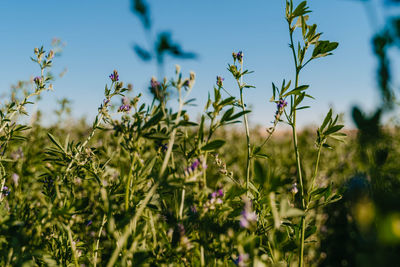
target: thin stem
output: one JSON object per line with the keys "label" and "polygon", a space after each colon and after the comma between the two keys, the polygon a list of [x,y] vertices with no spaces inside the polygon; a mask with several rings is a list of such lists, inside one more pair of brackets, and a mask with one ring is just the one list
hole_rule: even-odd
{"label": "thin stem", "polygon": [[[319,145],[318,150],[316,164],[315,166],[314,175],[313,174],[311,185],[308,192],[312,193],[311,192],[313,191],[314,185],[318,170],[319,165],[320,157],[322,146],[323,145]],[[310,194],[308,194],[308,198],[307,205],[307,207],[309,203],[311,199],[311,198]]]}
{"label": "thin stem", "polygon": [[96,267],[97,263],[97,259],[99,247],[100,240],[102,231],[105,224],[107,220],[106,214],[104,214],[103,217],[101,226],[97,237],[95,249],[93,261],[93,266]]}
{"label": "thin stem", "polygon": [[[291,103],[292,115],[292,121],[291,121],[293,141],[296,159],[297,173],[300,186],[301,202],[301,206],[303,210],[305,209],[304,186],[300,159],[300,155],[299,151],[297,134],[296,129],[296,109],[294,106],[297,96],[295,95],[292,99]],[[304,263],[304,246],[306,219],[304,214],[301,218],[301,224],[300,246],[299,257],[299,267],[303,267]],[[295,88],[299,87],[298,86],[299,76],[300,70],[297,62],[296,53],[294,46],[293,38],[293,34],[290,28],[290,24],[289,23],[290,41],[290,48],[291,48],[294,60],[296,73],[295,82]]]}
{"label": "thin stem", "polygon": [[183,213],[184,205],[185,193],[185,189],[182,189],[181,201],[180,206],[179,215],[179,217],[182,221]]}
{"label": "thin stem", "polygon": [[74,263],[75,267],[79,267],[79,265],[76,253],[76,247],[72,237],[72,233],[70,227],[68,226],[66,226],[66,229],[68,234],[68,238],[71,246],[73,258],[74,259]]}
{"label": "thin stem", "polygon": [[[248,196],[249,194],[250,172],[251,149],[250,140],[250,135],[248,121],[247,115],[245,112],[244,117],[244,121],[246,134],[247,150],[246,171],[246,190]],[[243,93],[243,75],[241,75],[240,80],[240,82],[238,81],[237,80],[240,91],[240,104],[244,113],[246,110],[244,102]],[[240,73],[242,73],[243,69],[243,58],[240,63],[241,63]]]}
{"label": "thin stem", "polygon": [[125,210],[127,211],[129,207],[129,202],[130,190],[133,173],[133,169],[136,159],[136,155],[134,152],[131,163],[128,175],[128,180],[126,185],[125,200]]}

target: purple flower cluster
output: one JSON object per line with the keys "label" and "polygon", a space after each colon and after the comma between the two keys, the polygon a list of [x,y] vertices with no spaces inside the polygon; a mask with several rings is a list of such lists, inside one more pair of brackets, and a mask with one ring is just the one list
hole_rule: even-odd
{"label": "purple flower cluster", "polygon": [[216,83],[218,87],[223,87],[223,84],[224,78],[223,78],[219,76],[216,77],[217,81]]}
{"label": "purple flower cluster", "polygon": [[236,265],[242,267],[246,266],[248,265],[244,262],[248,261],[249,257],[250,256],[246,253],[243,254],[241,253],[234,262],[235,262]]}
{"label": "purple flower cluster", "polygon": [[107,107],[110,102],[110,99],[104,99],[103,102],[103,106],[106,107]]}
{"label": "purple flower cluster", "polygon": [[209,200],[206,202],[204,206],[206,212],[209,209],[213,210],[214,208],[215,210],[215,205],[221,205],[223,202],[222,197],[223,199],[224,193],[222,188],[221,188],[216,191],[212,192],[209,196]]}
{"label": "purple flower cluster", "polygon": [[257,220],[257,216],[255,212],[253,211],[252,210],[251,205],[251,201],[247,200],[245,200],[245,205],[243,210],[241,214],[240,222],[239,223],[242,228],[246,228],[248,229],[252,227]]}
{"label": "purple flower cluster", "polygon": [[42,78],[38,76],[36,76],[33,80],[36,85],[40,85],[40,84],[42,80]]}
{"label": "purple flower cluster", "polygon": [[281,97],[277,103],[277,110],[275,116],[276,119],[279,120],[279,118],[284,109],[287,105],[287,102],[283,99]]}
{"label": "purple flower cluster", "polygon": [[112,82],[116,82],[119,81],[119,76],[117,71],[115,69],[111,75],[109,75],[109,79],[110,78]]}
{"label": "purple flower cluster", "polygon": [[285,106],[286,108],[287,103],[284,99],[280,99],[277,104],[277,106],[278,110],[283,109]]}
{"label": "purple flower cluster", "polygon": [[119,107],[119,111],[122,112],[129,112],[131,109],[130,103],[128,98],[124,97],[123,97],[122,101],[122,105]]}
{"label": "purple flower cluster", "polygon": [[234,60],[237,60],[241,63],[243,59],[243,53],[244,52],[240,51],[237,53],[233,52],[232,55]]}
{"label": "purple flower cluster", "polygon": [[200,167],[205,170],[207,167],[206,163],[204,161],[203,163],[199,160],[201,159],[195,159],[192,164],[188,167],[186,168],[184,172],[186,176],[189,176],[191,174]]}
{"label": "purple flower cluster", "polygon": [[2,190],[2,194],[5,196],[8,196],[11,191],[7,186],[3,186]]}
{"label": "purple flower cluster", "polygon": [[151,89],[158,89],[160,87],[160,83],[157,81],[155,77],[152,77],[151,82],[150,80],[150,85]]}

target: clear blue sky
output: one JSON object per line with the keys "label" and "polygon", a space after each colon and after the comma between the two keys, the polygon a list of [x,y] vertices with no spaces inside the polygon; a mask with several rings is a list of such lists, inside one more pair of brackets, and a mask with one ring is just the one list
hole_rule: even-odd
{"label": "clear blue sky", "polygon": [[[65,67],[69,68],[66,75],[54,83],[55,92],[46,93],[42,101],[43,109],[50,113],[55,107],[55,100],[66,97],[73,101],[73,114],[77,117],[85,116],[92,118],[103,98],[104,85],[113,69],[120,71],[120,80],[133,83],[135,91],[147,91],[149,77],[157,74],[155,65],[141,62],[131,49],[134,43],[146,44],[144,32],[138,19],[130,11],[130,1],[92,0],[49,1],[45,0],[1,0],[0,5],[0,49],[1,53],[0,70],[0,93],[6,92],[12,84],[21,79],[26,80],[37,73],[37,68],[29,59],[35,47],[43,45],[48,47],[53,37],[61,38],[67,45],[62,56],[55,61],[55,71],[59,72]],[[283,78],[293,79],[293,66],[288,44],[287,24],[284,18],[284,0],[253,0],[249,1],[217,0],[190,1],[174,0],[149,0],[155,31],[171,30],[175,39],[181,43],[184,49],[196,52],[199,56],[197,60],[180,61],[168,59],[166,63],[167,74],[173,74],[175,62],[179,64],[186,73],[192,70],[196,72],[197,78],[193,94],[199,106],[192,110],[192,115],[203,108],[208,91],[212,90],[216,75],[223,76],[230,91],[237,92],[226,69],[227,63],[231,62],[231,51],[243,50],[245,55],[245,66],[256,73],[249,76],[247,81],[258,88],[249,89],[246,97],[254,112],[251,116],[252,124],[270,125],[276,106],[268,102],[271,95],[271,82],[280,83]],[[310,21],[318,23],[320,31],[324,32],[322,38],[341,43],[334,55],[314,62],[307,67],[301,79],[302,83],[311,85],[310,92],[317,99],[310,102],[312,109],[303,111],[299,116],[300,124],[318,123],[331,105],[339,112],[349,112],[352,105],[359,104],[368,108],[373,107],[378,95],[375,89],[375,60],[372,55],[370,41],[373,31],[362,3],[357,1],[335,0],[330,1],[310,0],[309,5],[312,11]],[[44,116],[50,120],[53,116]]]}

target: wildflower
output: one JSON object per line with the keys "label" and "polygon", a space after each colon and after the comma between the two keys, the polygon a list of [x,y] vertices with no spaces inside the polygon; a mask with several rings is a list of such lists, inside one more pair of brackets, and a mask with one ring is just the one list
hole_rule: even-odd
{"label": "wildflower", "polygon": [[223,78],[219,76],[216,77],[217,81],[216,83],[218,87],[223,87],[223,84],[224,78]]}
{"label": "wildflower", "polygon": [[17,186],[19,181],[19,175],[15,173],[14,172],[11,176],[11,178],[14,184]]}
{"label": "wildflower", "polygon": [[114,82],[119,81],[119,76],[117,71],[115,69],[113,72],[109,77],[113,83]]}
{"label": "wildflower", "polygon": [[159,88],[160,87],[160,83],[157,81],[155,77],[152,77],[151,82],[150,80],[150,85],[151,89],[152,89],[154,90]]}
{"label": "wildflower", "polygon": [[195,205],[191,205],[193,206],[190,206],[190,209],[191,213],[196,214],[197,213],[197,209]]}
{"label": "wildflower", "polygon": [[42,78],[38,76],[36,76],[33,80],[33,81],[36,85],[40,85],[40,84],[42,80]]}
{"label": "wildflower", "polygon": [[215,209],[215,204],[219,205],[223,204],[223,202],[222,198],[224,194],[223,191],[223,189],[219,189],[219,190],[213,192],[209,195],[209,199],[204,205],[206,210],[211,209]]}
{"label": "wildflower", "polygon": [[224,195],[223,189],[222,188],[218,190],[217,193],[219,197],[223,197]]}
{"label": "wildflower", "polygon": [[124,96],[122,100],[122,104],[119,108],[119,111],[122,112],[129,112],[131,109],[130,102],[129,104],[129,99],[125,97]]}
{"label": "wildflower", "polygon": [[237,60],[240,62],[242,62],[243,58],[243,52],[241,51],[239,51],[236,55]]}
{"label": "wildflower", "polygon": [[245,262],[249,259],[249,255],[246,253],[241,253],[234,262],[235,262],[236,265],[242,267],[247,266],[247,264]]}
{"label": "wildflower", "polygon": [[298,193],[297,183],[294,183],[291,188],[290,190],[293,195],[296,195],[294,194]]}
{"label": "wildflower", "polygon": [[253,210],[252,212],[251,203],[249,200],[245,200],[245,205],[243,210],[241,214],[240,222],[239,223],[242,228],[246,228],[248,229],[252,227],[257,220],[257,216],[255,212]]}
{"label": "wildflower", "polygon": [[86,226],[90,226],[92,224],[92,220],[89,220],[86,224]]}
{"label": "wildflower", "polygon": [[6,186],[3,186],[2,190],[2,194],[5,196],[8,196],[11,191],[12,190],[8,190],[10,189]]}
{"label": "wildflower", "polygon": [[110,102],[110,99],[104,99],[103,102],[103,106],[106,107],[107,107]]}
{"label": "wildflower", "polygon": [[278,110],[283,109],[287,104],[287,102],[283,99],[282,98],[278,101],[277,106]]}
{"label": "wildflower", "polygon": [[287,102],[283,99],[281,97],[277,103],[277,110],[275,116],[276,120],[279,120],[280,116],[282,113],[287,104]]}

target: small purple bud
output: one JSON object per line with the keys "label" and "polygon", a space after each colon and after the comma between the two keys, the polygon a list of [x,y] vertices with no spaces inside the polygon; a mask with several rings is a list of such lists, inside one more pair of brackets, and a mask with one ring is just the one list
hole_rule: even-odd
{"label": "small purple bud", "polygon": [[92,224],[92,220],[89,220],[86,225],[86,226],[90,226]]}
{"label": "small purple bud", "polygon": [[160,84],[156,79],[156,78],[153,77],[150,82],[151,88],[154,89],[159,89],[157,88],[161,85]]}
{"label": "small purple bud", "polygon": [[216,83],[218,87],[223,87],[223,84],[224,78],[223,78],[219,76],[216,77],[217,81]]}
{"label": "small purple bud", "polygon": [[239,51],[236,55],[237,60],[240,62],[242,62],[243,58],[243,52],[241,51]]}
{"label": "small purple bud", "polygon": [[215,191],[211,193],[211,198],[214,198],[214,200],[217,196],[217,191],[216,193]]}
{"label": "small purple bud", "polygon": [[223,189],[219,189],[217,192],[219,197],[223,197],[224,195]]}
{"label": "small purple bud", "polygon": [[119,81],[119,76],[117,71],[115,69],[113,72],[109,77],[113,83],[114,82]]}
{"label": "small purple bud", "polygon": [[194,214],[198,213],[197,212],[197,209],[195,205],[191,205],[193,206],[190,206],[190,211]]}
{"label": "small purple bud", "polygon": [[39,85],[41,83],[42,79],[41,77],[37,76],[33,79],[33,80],[35,84]]}

